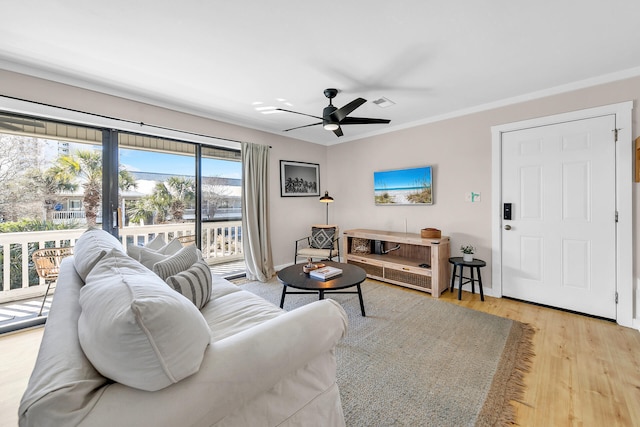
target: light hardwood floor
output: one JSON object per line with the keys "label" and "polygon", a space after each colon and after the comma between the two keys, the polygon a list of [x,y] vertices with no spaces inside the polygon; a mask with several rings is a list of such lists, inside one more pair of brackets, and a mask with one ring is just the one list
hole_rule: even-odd
{"label": "light hardwood floor", "polygon": [[[536,354],[531,371],[525,378],[527,388],[523,401],[516,403],[518,425],[524,426],[640,426],[640,332],[634,329],[620,327],[614,323],[506,299],[486,298],[486,302],[481,302],[478,295],[463,291],[463,301],[456,301],[457,292],[451,293],[446,291],[440,298],[445,301],[492,314],[528,323],[535,328],[534,349]],[[29,330],[0,337],[0,426],[16,426],[19,400],[26,386],[30,372],[35,362],[43,328]]]}
{"label": "light hardwood floor", "polygon": [[7,334],[0,337],[0,427],[15,427],[18,423],[18,406],[23,393],[26,388],[29,377],[35,363],[44,327],[37,327],[23,331]]}
{"label": "light hardwood floor", "polygon": [[531,372],[525,376],[526,390],[523,401],[516,404],[518,424],[524,426],[640,426],[640,334],[638,330],[619,326],[615,323],[507,299],[486,297],[483,303],[478,296],[464,291],[462,301],[457,301],[457,290],[453,294],[447,291],[440,297],[449,302],[477,310],[527,323],[535,328],[534,345],[535,354]]}

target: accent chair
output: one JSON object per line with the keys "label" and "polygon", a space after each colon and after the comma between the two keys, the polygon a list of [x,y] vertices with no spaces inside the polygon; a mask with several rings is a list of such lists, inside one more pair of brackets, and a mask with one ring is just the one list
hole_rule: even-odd
{"label": "accent chair", "polygon": [[325,259],[332,260],[336,256],[340,261],[339,228],[337,225],[321,225],[312,225],[311,231],[310,235],[295,241],[295,249],[294,264],[298,262],[298,258],[310,259]]}

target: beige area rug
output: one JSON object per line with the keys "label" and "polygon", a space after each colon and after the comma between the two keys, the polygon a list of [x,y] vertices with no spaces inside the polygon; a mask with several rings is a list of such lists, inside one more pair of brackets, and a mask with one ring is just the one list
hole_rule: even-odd
{"label": "beige area rug", "polygon": [[[361,316],[357,295],[329,295],[343,306],[349,317],[348,333],[336,350],[338,367],[337,376],[347,426],[463,426],[508,425],[514,422],[514,410],[510,402],[520,400],[524,391],[523,375],[529,369],[532,357],[532,328],[522,323],[476,311],[434,299],[427,294],[367,279],[362,286],[367,317]],[[267,283],[245,281],[240,287],[279,305],[282,286],[274,279]],[[316,300],[318,295],[287,295],[284,308],[290,310]]]}

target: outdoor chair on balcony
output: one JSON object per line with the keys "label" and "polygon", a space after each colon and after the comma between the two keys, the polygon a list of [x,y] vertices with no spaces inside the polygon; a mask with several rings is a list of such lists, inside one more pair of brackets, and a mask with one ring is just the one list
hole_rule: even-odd
{"label": "outdoor chair on balcony", "polygon": [[183,244],[183,246],[187,246],[191,244],[195,244],[196,242],[196,236],[194,235],[183,235],[175,238]]}
{"label": "outdoor chair on balcony", "polygon": [[41,316],[48,294],[51,288],[52,283],[56,282],[58,277],[60,264],[62,259],[73,254],[71,247],[62,247],[60,248],[50,248],[40,249],[33,252],[32,257],[38,276],[45,281],[47,287],[38,316]]}
{"label": "outdoor chair on balcony", "polygon": [[297,263],[298,258],[313,259],[326,259],[331,260],[335,257],[340,261],[339,240],[339,229],[337,225],[313,225],[311,231],[311,235],[300,239],[296,240],[295,245],[295,252],[294,263]]}

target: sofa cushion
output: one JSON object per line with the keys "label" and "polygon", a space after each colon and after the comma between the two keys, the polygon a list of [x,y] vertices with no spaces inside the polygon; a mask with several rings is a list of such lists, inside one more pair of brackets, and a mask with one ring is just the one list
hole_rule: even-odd
{"label": "sofa cushion", "polygon": [[76,243],[74,249],[74,265],[79,276],[85,281],[87,276],[94,266],[109,252],[114,248],[124,254],[123,247],[119,240],[112,235],[101,229],[93,228],[83,233]]}
{"label": "sofa cushion", "polygon": [[222,339],[233,336],[250,329],[278,316],[286,312],[265,299],[245,290],[239,289],[235,292],[231,292],[217,298],[212,298],[206,306],[202,308],[202,313],[210,327],[211,332],[212,342],[216,342]]}
{"label": "sofa cushion", "polygon": [[211,297],[212,287],[212,276],[211,271],[205,260],[198,260],[190,268],[175,275],[169,276],[165,281],[171,288],[180,293],[193,302],[195,306],[199,309],[205,306]]}
{"label": "sofa cushion", "polygon": [[220,275],[212,274],[212,293],[211,298],[212,300],[226,295],[232,293],[241,291],[240,287],[224,278]]}
{"label": "sofa cushion", "polygon": [[198,371],[210,338],[209,328],[200,311],[186,298],[166,285],[159,277],[128,256],[115,249],[102,258],[89,274],[80,295],[81,315],[78,322],[78,335],[83,351],[96,369],[103,375],[115,381],[131,387],[149,391],[156,391],[179,381]]}
{"label": "sofa cushion", "polygon": [[169,277],[177,274],[190,268],[195,262],[199,260],[199,251],[195,245],[189,245],[184,247],[179,251],[163,260],[154,263],[152,267],[153,272],[157,274],[161,278],[165,280]]}

